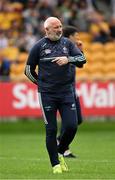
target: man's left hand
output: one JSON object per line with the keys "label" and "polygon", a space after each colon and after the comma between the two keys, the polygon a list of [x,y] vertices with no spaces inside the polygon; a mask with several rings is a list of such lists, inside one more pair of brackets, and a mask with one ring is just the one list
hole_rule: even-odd
{"label": "man's left hand", "polygon": [[58,57],[51,61],[54,62],[55,62],[60,66],[64,65],[68,63],[68,58],[65,56],[61,56],[63,57]]}

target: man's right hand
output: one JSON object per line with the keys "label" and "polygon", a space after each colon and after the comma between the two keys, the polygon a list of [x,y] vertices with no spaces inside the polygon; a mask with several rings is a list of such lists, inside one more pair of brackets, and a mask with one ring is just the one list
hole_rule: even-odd
{"label": "man's right hand", "polygon": [[67,64],[69,61],[67,57],[65,56],[61,56],[63,57],[57,57],[53,60],[51,61],[56,63],[60,66]]}
{"label": "man's right hand", "polygon": [[83,52],[83,42],[81,40],[77,40],[77,42],[76,43],[78,48]]}

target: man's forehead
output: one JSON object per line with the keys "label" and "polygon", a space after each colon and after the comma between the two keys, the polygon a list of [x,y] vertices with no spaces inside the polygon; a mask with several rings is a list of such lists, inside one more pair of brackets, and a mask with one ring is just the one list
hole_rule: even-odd
{"label": "man's forehead", "polygon": [[60,21],[56,20],[52,20],[51,23],[52,26],[62,26],[62,23]]}

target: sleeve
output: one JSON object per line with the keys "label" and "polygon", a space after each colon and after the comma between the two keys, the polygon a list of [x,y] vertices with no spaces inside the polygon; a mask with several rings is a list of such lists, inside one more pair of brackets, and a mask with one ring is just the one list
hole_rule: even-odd
{"label": "sleeve", "polygon": [[35,45],[31,50],[28,57],[25,69],[25,72],[24,72],[27,77],[35,84],[37,85],[38,84],[37,80],[38,76],[36,72],[35,71],[36,67],[38,64],[39,57],[38,56],[38,52],[39,48]]}
{"label": "sleeve", "polygon": [[84,67],[82,66],[86,63],[86,59],[83,53],[83,52],[80,51],[80,50],[74,43],[70,42],[69,45],[69,55],[68,60],[69,58],[69,63],[71,63],[78,67]]}

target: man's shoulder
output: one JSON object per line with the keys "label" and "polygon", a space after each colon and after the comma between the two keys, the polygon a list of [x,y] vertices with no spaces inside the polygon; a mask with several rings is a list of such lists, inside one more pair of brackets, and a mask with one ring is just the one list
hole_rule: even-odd
{"label": "man's shoulder", "polygon": [[65,43],[70,44],[72,43],[69,38],[62,36],[61,41]]}
{"label": "man's shoulder", "polygon": [[35,43],[31,49],[32,50],[37,50],[41,47],[46,43],[46,40],[44,36],[43,38],[42,38]]}
{"label": "man's shoulder", "polygon": [[35,46],[37,46],[41,45],[46,42],[46,38],[44,37],[42,38],[35,43]]}
{"label": "man's shoulder", "polygon": [[70,40],[66,37],[62,36],[61,39],[61,41],[67,41]]}

